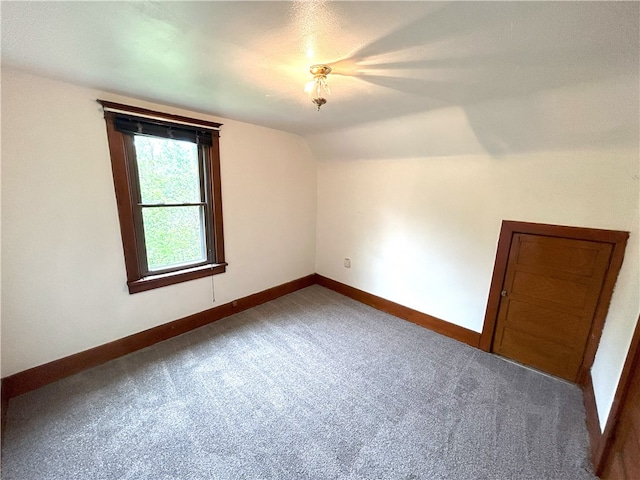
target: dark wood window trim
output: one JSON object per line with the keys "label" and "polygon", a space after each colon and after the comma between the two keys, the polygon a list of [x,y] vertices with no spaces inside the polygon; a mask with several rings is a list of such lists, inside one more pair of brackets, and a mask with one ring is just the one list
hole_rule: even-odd
{"label": "dark wood window trim", "polygon": [[[106,101],[97,100],[103,106],[112,165],[112,169],[126,268],[129,293],[135,293],[226,272],[226,264],[224,254],[219,143],[219,123],[184,117]],[[132,169],[136,168],[128,146],[131,142],[127,135],[116,128],[114,119],[123,114],[144,119],[152,119],[166,125],[179,127],[183,126],[194,127],[211,133],[212,145],[203,147],[205,191],[210,204],[207,221],[209,225],[207,235],[212,251],[205,263],[200,265],[193,265],[180,269],[145,276],[140,246],[140,226],[136,224],[136,215],[134,211],[137,204],[136,187],[131,180]]]}
{"label": "dark wood window trim", "polygon": [[578,383],[583,386],[591,369],[600,340],[614,288],[622,263],[629,233],[628,232],[523,222],[504,220],[502,224],[488,299],[479,348],[487,352],[491,350],[501,296],[500,294],[506,271],[513,236],[518,233],[540,235],[608,243],[612,244],[612,250],[609,268],[606,273],[600,297],[595,312],[592,326],[585,349],[583,360],[578,376]]}

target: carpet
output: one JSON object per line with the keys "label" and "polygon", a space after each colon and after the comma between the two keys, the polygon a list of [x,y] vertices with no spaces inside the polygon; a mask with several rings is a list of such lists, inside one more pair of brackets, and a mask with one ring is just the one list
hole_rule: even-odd
{"label": "carpet", "polygon": [[532,371],[359,303],[319,286],[315,285],[10,400],[5,437],[2,446],[2,478],[7,480],[134,479],[175,480],[234,479],[403,479],[595,479],[588,458],[588,439],[581,393],[576,386]]}

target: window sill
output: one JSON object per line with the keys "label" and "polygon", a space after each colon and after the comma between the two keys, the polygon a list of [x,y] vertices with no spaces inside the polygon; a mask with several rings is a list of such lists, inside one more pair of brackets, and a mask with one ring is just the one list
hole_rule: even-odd
{"label": "window sill", "polygon": [[227,263],[219,263],[221,264],[206,265],[178,271],[163,274],[147,276],[137,280],[127,282],[129,293],[132,294],[196,279],[223,273],[226,271]]}

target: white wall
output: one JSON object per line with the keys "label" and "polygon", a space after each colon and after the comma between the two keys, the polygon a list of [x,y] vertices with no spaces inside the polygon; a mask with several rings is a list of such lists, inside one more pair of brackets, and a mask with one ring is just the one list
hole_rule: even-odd
{"label": "white wall", "polygon": [[216,302],[213,298],[211,277],[132,295],[128,293],[104,119],[97,98],[132,104],[163,111],[189,115],[193,113],[151,104],[3,69],[2,81],[2,377],[150,328],[309,274],[314,272],[316,189],[316,166],[306,142],[299,136],[252,125],[198,114],[192,115],[224,123],[221,132],[221,162],[226,256],[229,266],[226,273],[213,277]]}
{"label": "white wall", "polygon": [[[325,276],[478,332],[482,327],[500,227],[502,219],[631,231],[630,241],[593,369],[593,379],[601,419],[606,419],[635,322],[640,311],[638,201],[639,197],[638,76],[621,76],[598,81],[549,89],[514,98],[500,98],[471,106],[446,108],[315,136],[308,139],[318,159],[318,210],[316,271]],[[351,269],[343,268],[343,258],[351,258]]]}

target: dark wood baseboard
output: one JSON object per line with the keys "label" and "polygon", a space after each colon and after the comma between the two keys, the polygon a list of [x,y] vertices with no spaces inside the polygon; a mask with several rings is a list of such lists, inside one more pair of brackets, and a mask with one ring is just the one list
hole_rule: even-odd
{"label": "dark wood baseboard", "polygon": [[219,306],[128,336],[118,340],[53,361],[15,374],[2,379],[2,394],[3,420],[7,402],[12,398],[64,378],[157,343],[234,314],[248,309],[309,286],[315,284],[315,273],[307,276]]}
{"label": "dark wood baseboard", "polygon": [[10,399],[72,375],[189,331],[317,283],[323,286],[375,308],[412,322],[475,347],[478,346],[480,334],[393,302],[317,274],[313,274],[219,306],[113,341],[15,374],[2,379],[2,419]]}
{"label": "dark wood baseboard", "polygon": [[603,449],[603,436],[601,431],[594,390],[593,387],[591,374],[589,371],[584,377],[583,381],[580,385],[583,392],[583,401],[585,409],[587,429],[590,443],[590,458],[595,470],[598,470],[601,460]]}
{"label": "dark wood baseboard", "polygon": [[0,409],[1,414],[0,425],[0,444],[4,439],[4,435],[7,417],[7,412],[8,408],[9,398],[5,389],[0,385],[1,393],[0,391],[1,403]]}
{"label": "dark wood baseboard", "polygon": [[388,300],[317,274],[316,281],[318,284],[377,309],[406,320],[477,348],[480,340],[480,333],[470,330]]}

